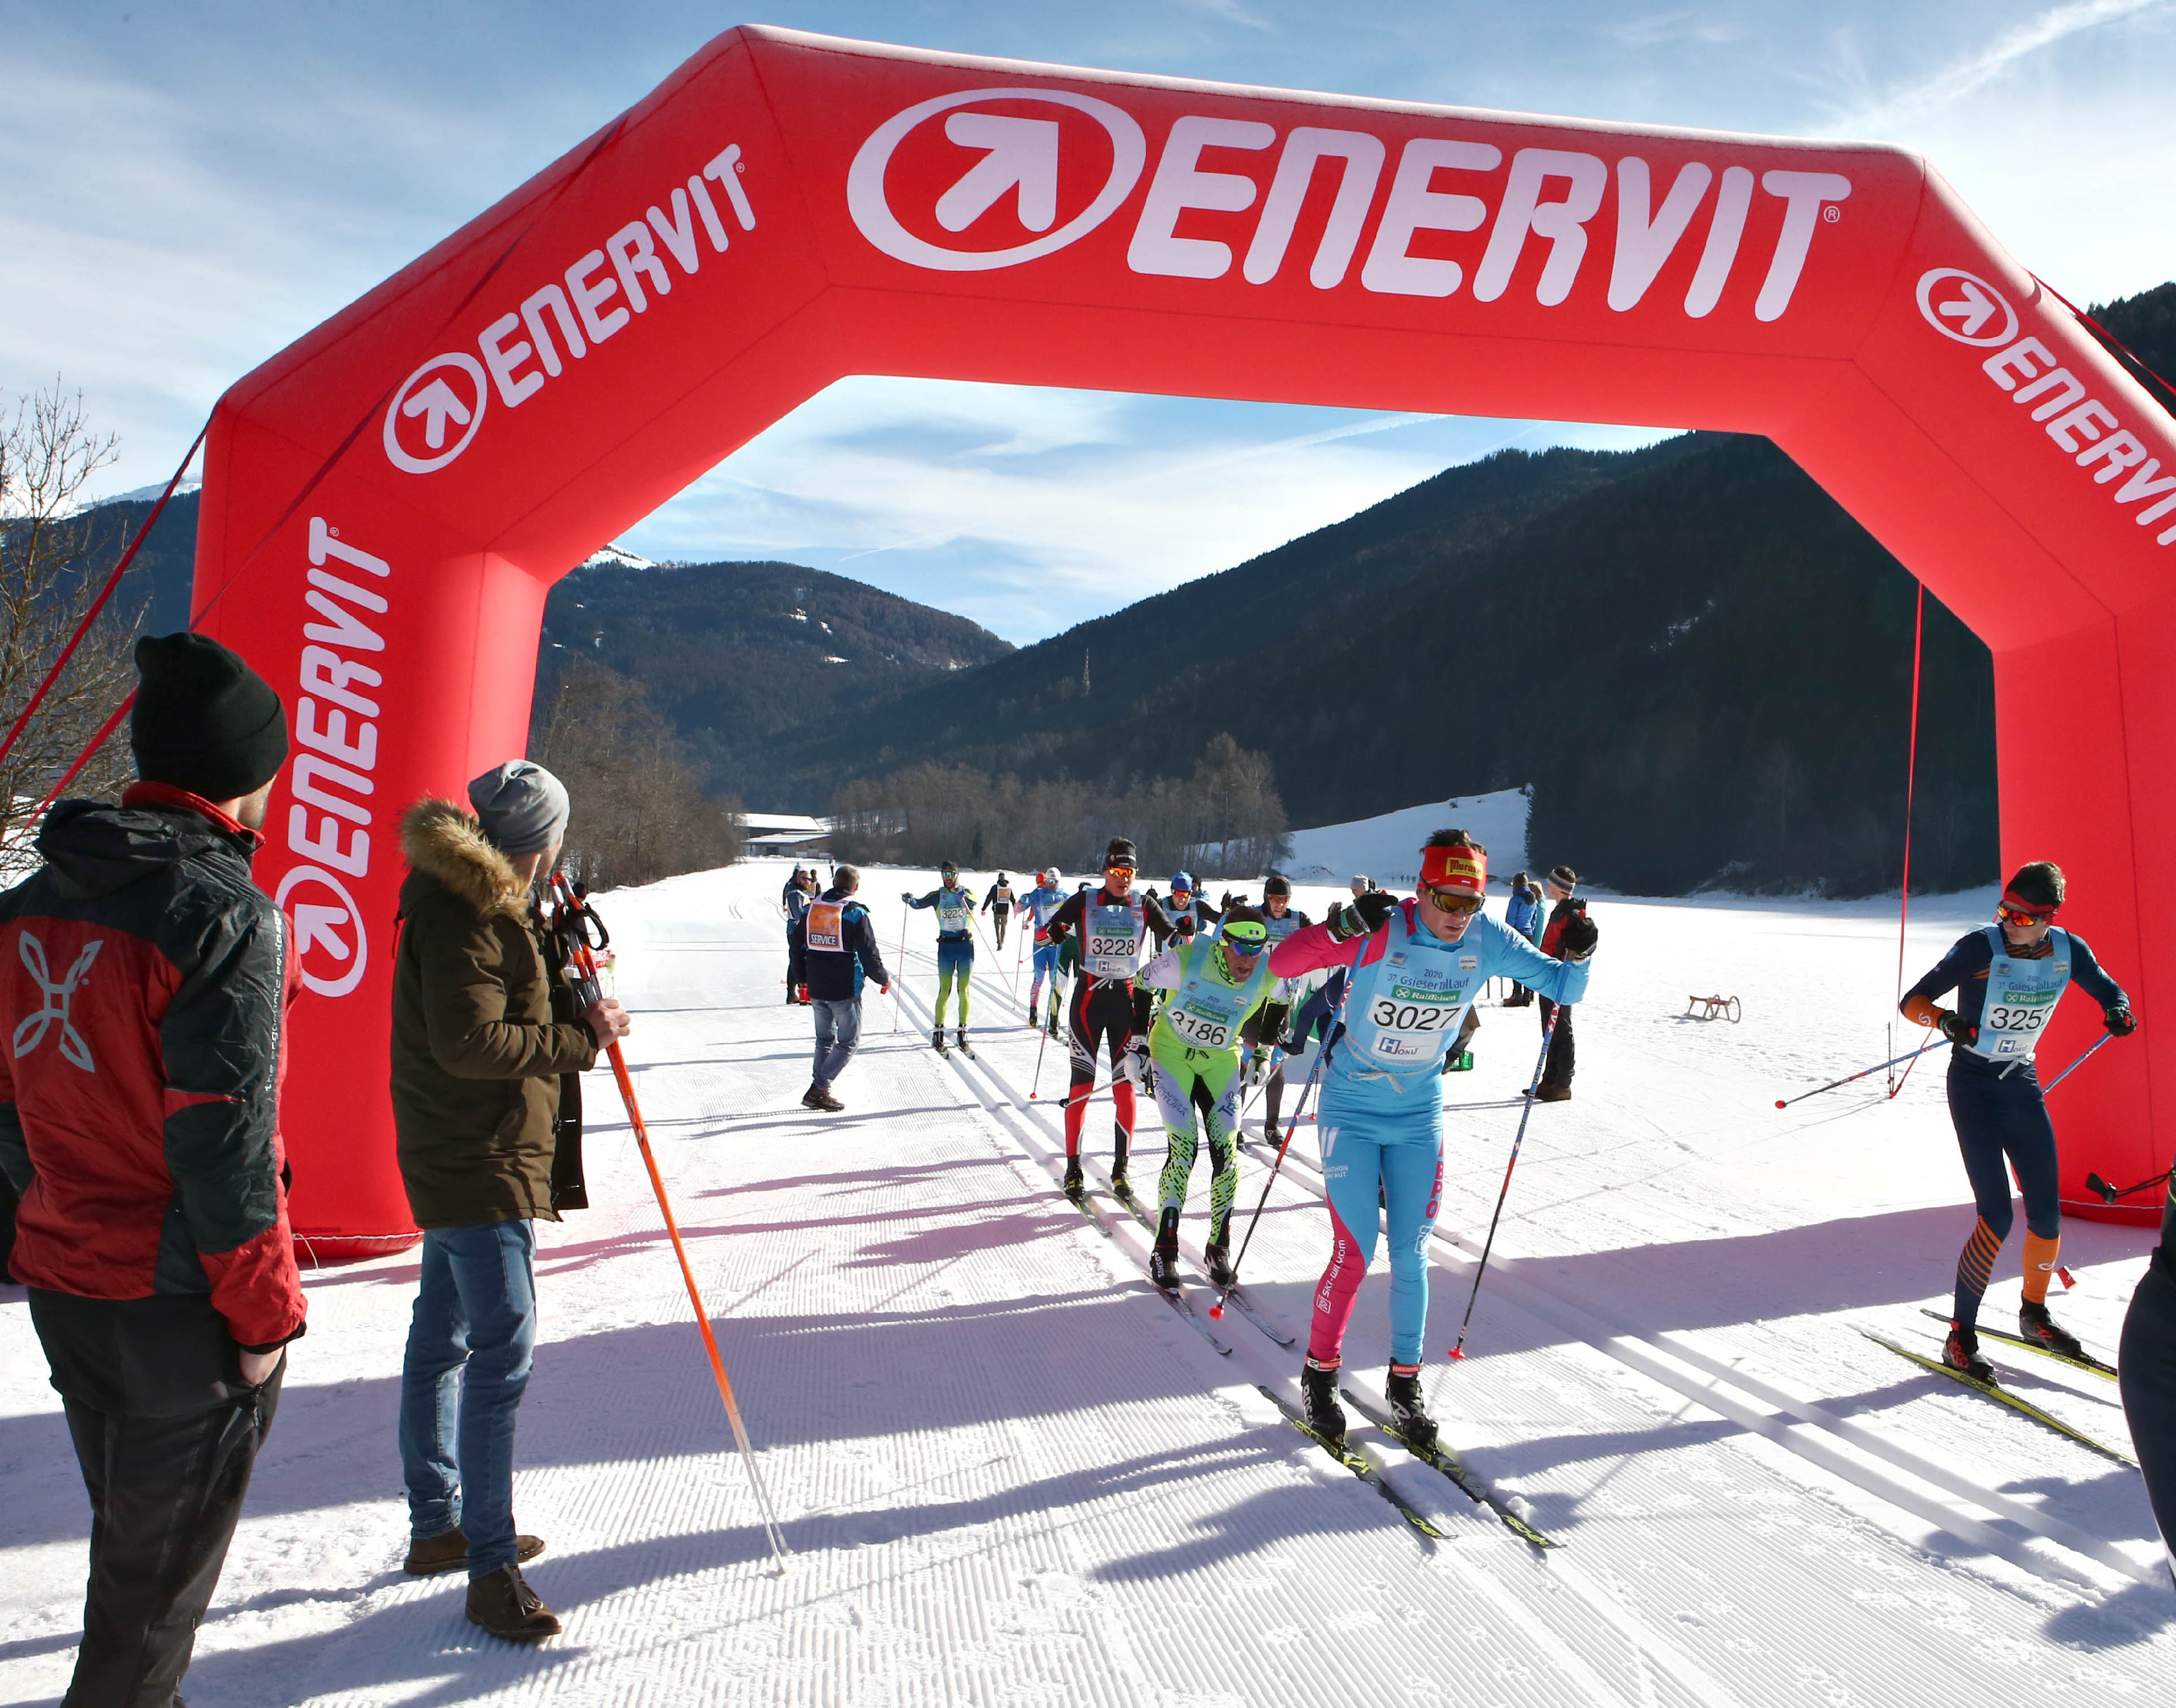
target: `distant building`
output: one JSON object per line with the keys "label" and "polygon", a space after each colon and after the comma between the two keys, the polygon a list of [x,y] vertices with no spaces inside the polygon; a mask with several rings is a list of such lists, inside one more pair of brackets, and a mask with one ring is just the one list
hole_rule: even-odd
{"label": "distant building", "polygon": [[748,812],[741,814],[745,831],[745,851],[750,856],[829,857],[830,825],[822,819],[805,815]]}

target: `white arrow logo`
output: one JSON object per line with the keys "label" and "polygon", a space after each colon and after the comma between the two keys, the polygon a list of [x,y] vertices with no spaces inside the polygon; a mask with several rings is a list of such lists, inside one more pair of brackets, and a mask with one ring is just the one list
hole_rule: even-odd
{"label": "white arrow logo", "polygon": [[1929,324],[1953,340],[1980,347],[2006,345],[2016,337],[2019,322],[2016,312],[2001,293],[1983,279],[1961,269],[1945,268],[1928,270],[1918,281],[1917,297],[1920,311]]}
{"label": "white arrow logo", "polygon": [[465,427],[471,420],[471,413],[442,378],[434,378],[427,387],[407,399],[400,411],[407,418],[426,417],[425,443],[433,452],[443,449],[446,441],[448,418]]}
{"label": "white arrow logo", "polygon": [[[412,373],[394,396],[384,417],[382,442],[389,461],[407,473],[427,473],[444,466],[460,454],[473,440],[484,418],[488,394],[487,377],[480,361],[465,353],[453,352],[435,356]],[[424,455],[402,443],[400,423],[422,419]],[[448,421],[465,429],[449,444]],[[464,377],[461,382],[449,383],[449,372],[456,370]]]}
{"label": "white arrow logo", "polygon": [[935,211],[938,224],[955,233],[968,228],[1008,192],[1017,187],[1020,225],[1031,231],[1047,231],[1056,219],[1059,127],[1057,122],[958,111],[947,118],[946,138],[965,147],[988,150],[983,158],[937,201]]}
{"label": "white arrow logo", "polygon": [[297,954],[307,955],[316,944],[322,944],[335,960],[345,962],[350,958],[349,946],[334,927],[346,924],[350,916],[345,908],[305,902],[296,905],[292,914]]}
{"label": "white arrow logo", "polygon": [[[1036,259],[1071,244],[1103,223],[1131,193],[1145,166],[1145,138],[1137,121],[1109,101],[1055,88],[991,88],[965,90],[922,101],[895,115],[870,134],[851,163],[846,185],[850,215],[868,241],[884,253],[917,267],[944,271],[989,270]],[[945,231],[963,231],[1015,188],[1020,223],[1036,236],[1023,244],[996,250],[951,249],[906,230],[888,201],[886,175],[895,151],[911,132],[939,113],[948,114],[944,134],[954,144],[986,151],[983,158],[934,199],[934,222]],[[999,102],[1054,106],[1085,115],[1102,127],[1110,139],[1111,163],[1107,178],[1088,207],[1063,225],[1056,223],[1060,122],[958,109]],[[929,219],[928,204],[917,203],[918,220]]]}

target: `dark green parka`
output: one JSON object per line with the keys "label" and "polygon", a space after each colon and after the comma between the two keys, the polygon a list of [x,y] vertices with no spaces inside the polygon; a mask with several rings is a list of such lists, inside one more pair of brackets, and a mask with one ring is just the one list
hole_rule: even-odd
{"label": "dark green parka", "polygon": [[393,997],[392,1082],[399,1160],[414,1220],[425,1229],[540,1217],[556,1220],[558,1210],[586,1207],[580,1169],[579,1073],[592,1065],[598,1050],[552,951],[549,934],[507,857],[490,843],[477,819],[455,804],[427,797],[411,808],[401,820],[402,847],[411,870],[401,889]]}

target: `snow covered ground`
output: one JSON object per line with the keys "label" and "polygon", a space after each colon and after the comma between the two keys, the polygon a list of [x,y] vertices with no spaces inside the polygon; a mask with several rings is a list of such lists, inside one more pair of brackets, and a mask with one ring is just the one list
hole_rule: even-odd
{"label": "snow covered ground", "polygon": [[[2138,1476],[1874,1345],[1861,1326],[1926,1352],[1971,1216],[1934,1071],[1890,1104],[1858,1087],[1777,1112],[1773,1099],[1880,1058],[1894,978],[1895,906],[1608,900],[1574,1101],[1535,1111],[1464,1365],[1445,1366],[1538,1041],[1532,1011],[1485,1009],[1476,1072],[1444,1080],[1451,1140],[1427,1381],[1451,1441],[1564,1545],[1541,1558],[1441,1478],[1363,1430],[1396,1487],[1444,1532],[1432,1541],[1291,1428],[1260,1388],[1292,1394],[1299,1357],[1232,1312],[1220,1353],[1145,1283],[1144,1231],[1107,1198],[1092,1222],[1054,1191],[1063,1055],[1042,1048],[1005,994],[1014,944],[978,970],[973,1063],[928,1048],[931,916],[912,917],[902,1028],[873,996],[867,1047],[838,1085],[845,1115],[806,1113],[809,1018],[783,1005],[779,860],[607,897],[646,1114],[795,1560],[775,1575],[670,1253],[607,1077],[590,1086],[592,1210],[541,1230],[542,1344],[520,1424],[518,1515],[551,1545],[530,1575],[568,1629],[533,1651],[496,1643],[464,1623],[460,1581],[400,1575],[405,1520],[391,1428],[412,1255],[312,1276],[312,1314],[188,1689],[195,1704],[1990,1704],[2162,1700],[2176,1655],[2175,1607]],[[63,1689],[77,1631],[87,1512],[19,1288],[0,1289],[0,1703],[50,1702]],[[1245,1263],[1263,1306],[1303,1330],[1327,1230],[1304,1125]],[[2074,1222],[2059,1314],[2107,1356],[2152,1235]],[[2014,1389],[2107,1442],[2128,1446],[2113,1386],[2027,1354],[1996,1352]],[[1381,1275],[1368,1281],[1348,1348],[1350,1376],[1378,1384],[1387,1349]],[[1989,898],[1915,905],[1912,963],[1926,965]],[[867,883],[889,955],[901,939],[898,891],[930,876],[878,870]],[[1742,1025],[1685,1018],[1693,993],[1739,995]],[[1998,1325],[2018,1297],[2015,1242],[1988,1300]],[[1098,1096],[1088,1150],[1108,1157],[1108,1102]],[[1248,1156],[1242,1213],[1261,1194],[1265,1165]],[[1197,1181],[1185,1233],[1197,1254],[1205,1194]],[[1145,1183],[1161,1146],[1145,1132],[1134,1173]]]}
{"label": "snow covered ground", "polygon": [[1431,832],[1448,825],[1467,829],[1489,851],[1490,869],[1502,880],[1525,865],[1531,797],[1524,789],[1509,789],[1409,808],[1369,819],[1292,832],[1292,855],[1285,869],[1295,881],[1346,888],[1352,875],[1363,873],[1388,888],[1417,882],[1419,848]]}

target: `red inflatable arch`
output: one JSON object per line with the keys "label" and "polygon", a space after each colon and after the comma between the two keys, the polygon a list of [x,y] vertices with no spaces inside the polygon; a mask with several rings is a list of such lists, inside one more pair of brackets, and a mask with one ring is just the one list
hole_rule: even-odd
{"label": "red inflatable arch", "polygon": [[[850,374],[917,375],[1324,405],[1730,429],[1771,437],[1988,641],[1996,659],[2004,859],[2059,858],[2078,898],[2066,914],[2138,998],[2147,1026],[2061,1093],[2064,1199],[2079,1209],[2086,1168],[2129,1180],[2161,1167],[2176,1134],[2156,1134],[2159,1093],[2176,1100],[2176,1014],[2157,1001],[2176,913],[2141,905],[2176,889],[2176,788],[2153,783],[2154,753],[2176,751],[2176,438],[2170,419],[1999,247],[1923,160],[1897,150],[1549,119],[970,59],[752,27],[719,36],[640,104],[225,395],[209,441],[196,579],[200,627],[245,652],[291,699],[297,745],[276,791],[259,876],[290,912],[307,972],[286,1098],[297,1228],[324,1254],[358,1254],[413,1237],[394,1161],[385,1064],[400,808],[522,751],[547,584],[826,384]],[[2096,1028],[2088,1004],[2070,1004],[2052,1026],[2048,1053],[2065,1061]]]}

